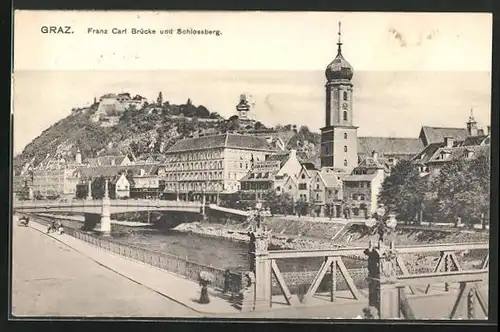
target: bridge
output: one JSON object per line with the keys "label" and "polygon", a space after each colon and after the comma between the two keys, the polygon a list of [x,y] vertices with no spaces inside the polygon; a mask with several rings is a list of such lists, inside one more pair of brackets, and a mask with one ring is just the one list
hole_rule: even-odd
{"label": "bridge", "polygon": [[[339,281],[344,282],[353,300],[368,308],[374,308],[377,318],[386,319],[393,319],[397,318],[416,319],[412,306],[414,299],[428,294],[432,287],[442,289],[444,295],[455,297],[452,306],[445,315],[452,319],[460,317],[470,319],[480,317],[488,317],[488,298],[483,291],[488,282],[489,274],[489,243],[457,243],[394,247],[394,243],[386,244],[379,241],[377,245],[370,244],[364,248],[347,248],[319,250],[268,250],[270,235],[268,231],[256,229],[251,234],[251,271],[247,273],[245,285],[238,304],[242,311],[269,310],[273,304],[273,285],[277,285],[280,293],[288,306],[302,306],[313,299],[319,291],[320,286],[326,282],[326,288],[331,302],[336,302],[338,298],[337,285]],[[293,278],[286,278],[284,273],[280,271],[278,261],[282,260],[313,257],[324,258],[319,270],[308,272],[305,278],[312,281],[302,295],[292,293],[290,281],[300,279],[300,273],[294,273]],[[367,275],[363,273],[362,279],[368,282],[368,299],[363,295],[356,282],[355,270],[346,268],[344,260],[353,258],[367,261]],[[432,258],[433,252],[435,257],[430,264],[423,269],[418,267],[418,260],[425,256]],[[453,295],[451,284],[458,284],[457,294]],[[460,262],[460,258],[469,257],[469,262]],[[441,306],[437,310],[448,310]]]}
{"label": "bridge", "polygon": [[[99,200],[73,200],[68,202],[52,201],[18,201],[13,203],[13,211],[28,213],[61,213],[84,214],[101,214],[106,199]],[[147,211],[172,212],[203,213],[202,209],[203,205],[201,202],[181,201],[153,200],[145,200],[147,199],[134,200],[130,199],[124,200],[109,200],[109,213],[112,214]]]}
{"label": "bridge", "polygon": [[112,200],[105,196],[102,200],[73,200],[68,202],[58,201],[14,201],[13,208],[13,212],[32,213],[47,213],[51,214],[66,213],[84,215],[85,219],[84,224],[86,228],[93,229],[96,224],[100,223],[100,231],[106,234],[111,233],[111,215],[120,213],[152,211],[163,212],[177,212],[205,215],[205,206],[204,202],[179,201],[157,200]]}

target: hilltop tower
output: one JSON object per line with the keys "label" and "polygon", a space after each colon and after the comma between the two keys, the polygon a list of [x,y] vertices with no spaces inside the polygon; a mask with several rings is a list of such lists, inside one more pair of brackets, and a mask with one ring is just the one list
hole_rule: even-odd
{"label": "hilltop tower", "polygon": [[250,105],[246,95],[241,93],[240,97],[239,102],[236,107],[238,118],[241,120],[249,120]]}
{"label": "hilltop tower", "polygon": [[342,53],[341,30],[341,23],[339,22],[337,49],[337,54],[335,58],[327,67],[325,71],[327,82],[325,86],[326,92],[325,127],[321,128],[321,167],[332,168],[348,172],[358,165],[357,146],[357,127],[353,125],[353,85],[351,81],[353,74],[353,68],[344,58]]}

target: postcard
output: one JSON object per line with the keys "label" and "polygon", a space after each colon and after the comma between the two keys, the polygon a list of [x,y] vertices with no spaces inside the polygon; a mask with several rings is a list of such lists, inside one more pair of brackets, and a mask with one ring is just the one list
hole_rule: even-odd
{"label": "postcard", "polygon": [[13,138],[11,319],[105,318],[164,319],[224,318],[266,320],[322,319],[485,320],[491,315],[488,303],[489,261],[492,15],[482,13],[283,12],[15,11],[12,99]]}

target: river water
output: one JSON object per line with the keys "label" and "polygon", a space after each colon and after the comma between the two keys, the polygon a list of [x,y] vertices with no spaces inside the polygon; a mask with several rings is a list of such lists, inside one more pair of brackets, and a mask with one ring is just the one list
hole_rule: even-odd
{"label": "river water", "polygon": [[[249,269],[249,244],[244,242],[234,241],[228,239],[203,236],[198,234],[181,232],[174,230],[147,229],[128,227],[117,225],[113,225],[113,231],[111,235],[114,240],[127,245],[131,245],[153,251],[182,257],[198,263],[223,269]],[[317,270],[320,266],[323,260],[322,258],[304,258],[298,259],[277,260],[277,263],[281,271],[286,272],[296,271]],[[78,229],[82,226],[81,222],[69,220],[64,222],[63,226]],[[358,261],[343,260],[347,267],[352,268],[366,265],[365,263]]]}

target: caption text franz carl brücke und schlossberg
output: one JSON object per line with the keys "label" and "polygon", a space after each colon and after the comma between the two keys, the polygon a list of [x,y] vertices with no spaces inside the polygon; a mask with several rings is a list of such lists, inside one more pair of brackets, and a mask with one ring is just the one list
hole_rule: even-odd
{"label": "caption text franz carl br\u00fccke und schlossberg", "polygon": [[184,29],[180,28],[174,29],[175,28],[165,29],[141,28],[118,28],[106,29],[88,28],[87,31],[88,34],[110,34],[121,35],[125,34],[144,35],[152,35],[156,34],[171,35],[210,35],[219,36],[222,34],[220,30],[210,29],[198,29],[188,28]]}

